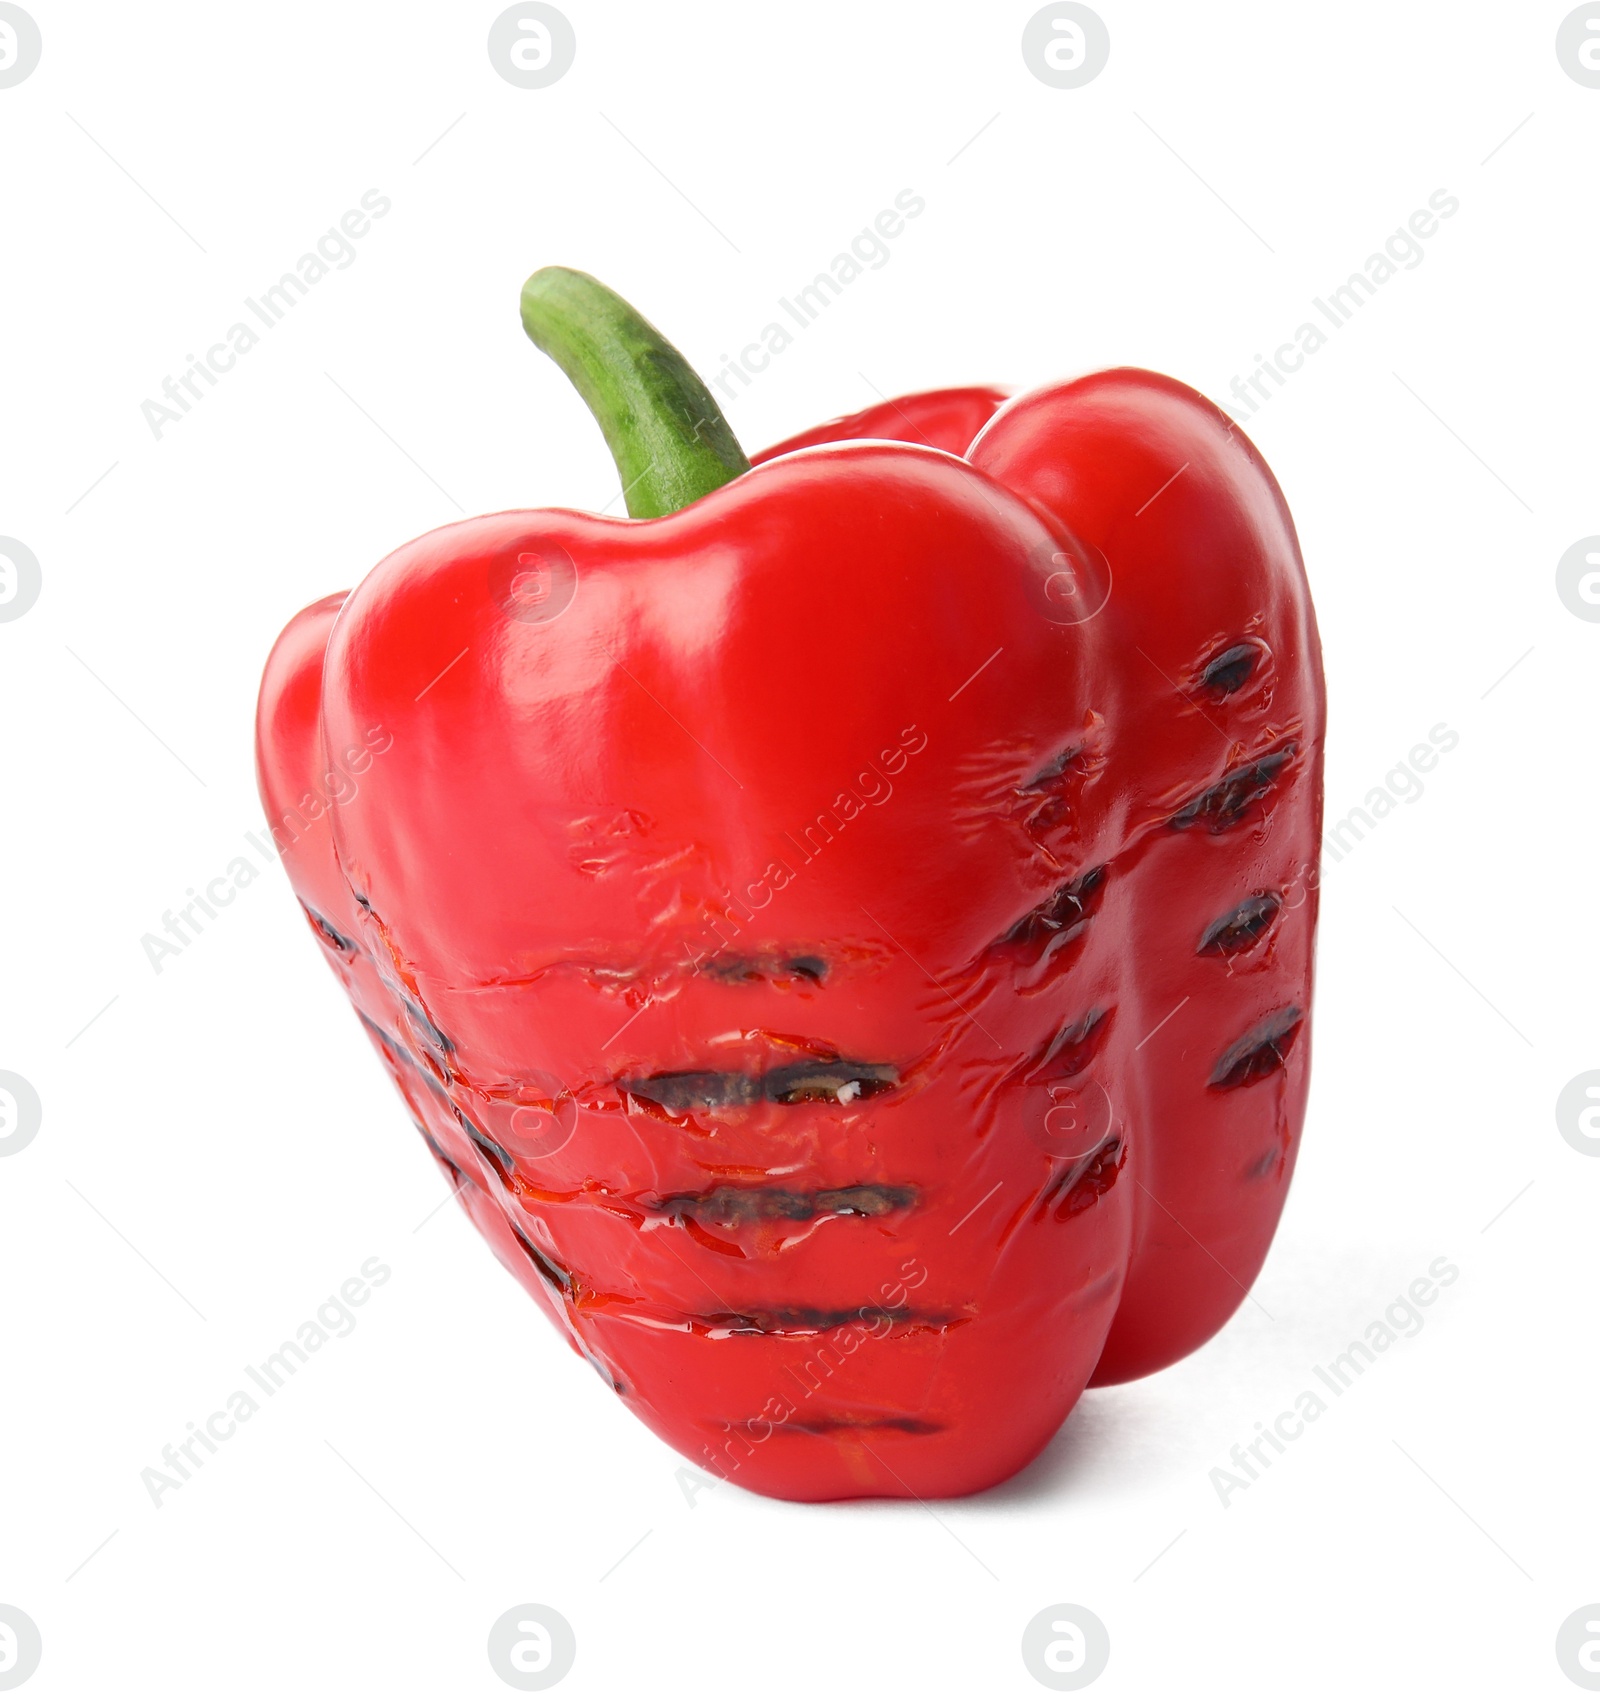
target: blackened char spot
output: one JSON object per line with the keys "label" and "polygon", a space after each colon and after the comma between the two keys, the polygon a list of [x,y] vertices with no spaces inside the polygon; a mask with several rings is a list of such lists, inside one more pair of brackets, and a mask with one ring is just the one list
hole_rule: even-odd
{"label": "blackened char spot", "polygon": [[[912,1321],[913,1313],[910,1307],[882,1307],[865,1304],[845,1309],[798,1308],[767,1309],[753,1312],[712,1314],[697,1320],[709,1326],[736,1334],[779,1335],[820,1333],[862,1321],[885,1321],[892,1325]],[[924,1318],[919,1321],[943,1324],[946,1320]]]}
{"label": "blackened char spot", "polygon": [[898,1073],[893,1066],[840,1060],[836,1062],[805,1062],[773,1069],[764,1078],[766,1099],[785,1105],[821,1101],[847,1103],[856,1099],[867,1098],[890,1089],[898,1083]]}
{"label": "blackened char spot", "polygon": [[458,1193],[465,1184],[478,1185],[470,1172],[465,1171],[448,1155],[435,1138],[421,1122],[413,1119],[414,1125],[426,1143],[433,1157],[445,1173],[453,1188]]}
{"label": "blackened char spot", "polygon": [[738,984],[759,982],[765,979],[758,960],[742,956],[725,955],[719,953],[700,961],[696,967],[700,973],[723,982]]}
{"label": "blackened char spot", "polygon": [[790,1418],[770,1423],[760,1420],[747,1420],[742,1427],[752,1433],[760,1426],[771,1432],[811,1435],[838,1435],[856,1431],[891,1432],[913,1435],[928,1435],[941,1433],[945,1426],[936,1422],[908,1417],[853,1418],[839,1416],[828,1418],[799,1419]]}
{"label": "blackened char spot", "polygon": [[1228,955],[1238,952],[1259,938],[1273,923],[1280,911],[1282,902],[1276,894],[1264,892],[1251,895],[1230,911],[1213,921],[1202,934],[1197,949],[1198,954]]}
{"label": "blackened char spot", "polygon": [[513,1224],[513,1231],[520,1246],[537,1272],[554,1288],[564,1295],[572,1293],[573,1278],[567,1270],[534,1245],[519,1226]]}
{"label": "blackened char spot", "polygon": [[700,962],[697,967],[701,973],[731,984],[799,982],[820,985],[827,973],[827,960],[811,954],[786,957],[740,955],[720,952]]}
{"label": "blackened char spot", "polygon": [[674,1218],[691,1218],[703,1224],[737,1226],[770,1220],[805,1221],[820,1215],[854,1215],[874,1218],[913,1206],[917,1195],[913,1188],[878,1185],[860,1185],[843,1188],[805,1192],[767,1188],[716,1187],[704,1193],[667,1196],[652,1204],[649,1209]]}
{"label": "blackened char spot", "polygon": [[413,1055],[397,1045],[386,1031],[363,1012],[358,1010],[357,1014],[361,1023],[379,1044],[387,1060],[398,1069],[403,1068],[415,1077],[446,1106],[451,1106],[449,1096],[438,1076],[423,1067]]}
{"label": "blackened char spot", "polygon": [[1220,833],[1235,826],[1245,818],[1254,804],[1268,794],[1296,751],[1297,743],[1290,742],[1274,752],[1238,768],[1185,804],[1170,820],[1171,827],[1181,830],[1204,824],[1212,833]]}
{"label": "blackened char spot", "polygon": [[496,1169],[503,1183],[509,1187],[515,1171],[515,1161],[509,1153],[456,1108],[455,1114],[459,1123],[472,1142]]}
{"label": "blackened char spot", "polygon": [[1106,880],[1107,867],[1101,864],[1057,889],[1049,899],[1023,916],[991,946],[991,951],[1021,956],[1032,962],[1039,961],[1080,934],[1096,908]]}
{"label": "blackened char spot", "polygon": [[386,1056],[396,1065],[416,1069],[416,1062],[410,1055],[397,1047],[386,1031],[365,1013],[357,1009],[357,1015],[362,1025],[378,1043]]}
{"label": "blackened char spot", "polygon": [[1063,750],[1016,790],[1024,805],[1023,826],[1032,838],[1038,841],[1062,825],[1070,813],[1074,783],[1082,775],[1083,745],[1073,745]]}
{"label": "blackened char spot", "polygon": [[1229,648],[1208,661],[1200,677],[1201,687],[1216,695],[1226,696],[1236,692],[1252,675],[1258,654],[1257,648],[1250,644],[1241,644]]}
{"label": "blackened char spot", "polygon": [[891,1089],[900,1081],[894,1066],[842,1060],[808,1061],[774,1068],[763,1075],[740,1072],[701,1071],[660,1073],[649,1077],[624,1079],[617,1085],[626,1092],[657,1104],[674,1117],[694,1111],[754,1105],[764,1100],[781,1106],[817,1102],[847,1104]]}
{"label": "blackened char spot", "polygon": [[1083,750],[1080,746],[1073,746],[1066,749],[1048,763],[1018,791],[1024,794],[1035,794],[1050,787],[1064,776],[1075,760],[1079,758]]}
{"label": "blackened char spot", "polygon": [[1056,1221],[1064,1221],[1088,1209],[1113,1187],[1125,1162],[1126,1155],[1121,1139],[1117,1137],[1107,1142],[1081,1163],[1070,1167],[1044,1190],[1038,1202],[1038,1212],[1050,1211]]}
{"label": "blackened char spot", "polygon": [[344,935],[319,914],[302,903],[302,908],[314,930],[322,941],[340,955],[351,955],[357,953],[359,949],[354,941]]}
{"label": "blackened char spot", "polygon": [[1063,1026],[1028,1067],[1028,1081],[1047,1083],[1065,1080],[1080,1074],[1095,1056],[1108,1029],[1110,1012],[1108,1008],[1093,1007],[1078,1019]]}
{"label": "blackened char spot", "polygon": [[402,1003],[408,1018],[418,1032],[442,1054],[448,1054],[454,1051],[455,1044],[433,1021],[422,1006],[406,996],[402,996]]}
{"label": "blackened char spot", "polygon": [[712,1109],[750,1105],[762,1098],[761,1078],[737,1072],[664,1072],[648,1077],[623,1079],[619,1084],[622,1091],[657,1104],[673,1116],[683,1116],[693,1109]]}
{"label": "blackened char spot", "polygon": [[1301,1008],[1291,1005],[1274,1011],[1239,1038],[1218,1059],[1207,1084],[1214,1089],[1232,1089],[1253,1083],[1281,1068],[1300,1029],[1303,1016]]}

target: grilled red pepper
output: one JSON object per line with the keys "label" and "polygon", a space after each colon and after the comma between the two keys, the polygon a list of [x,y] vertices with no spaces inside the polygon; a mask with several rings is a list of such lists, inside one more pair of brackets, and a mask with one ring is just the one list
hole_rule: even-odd
{"label": "grilled red pepper", "polygon": [[628,1405],[682,1454],[750,1489],[791,1498],[962,1494],[1002,1480],[1040,1451],[1088,1384],[1122,1381],[1171,1363],[1217,1332],[1259,1271],[1286,1193],[1306,1101],[1324,709],[1317,634],[1289,513],[1265,463],[1224,414],[1180,383],[1140,370],[1113,370],[1011,399],[987,388],[910,397],[812,431],[748,464],[707,391],[659,333],[589,277],[551,269],[524,288],[525,328],[572,375],[614,448],[631,518],[520,510],[456,523],[399,548],[350,593],[311,606],[279,638],[262,683],[258,756],[262,797],[297,895],[426,1141],[480,1231]]}

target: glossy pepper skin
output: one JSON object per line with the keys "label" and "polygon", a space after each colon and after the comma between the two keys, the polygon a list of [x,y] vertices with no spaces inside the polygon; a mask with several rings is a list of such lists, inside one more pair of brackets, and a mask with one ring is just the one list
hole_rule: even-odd
{"label": "glossy pepper skin", "polygon": [[[992,388],[905,397],[745,460],[687,366],[599,285],[567,272],[536,275],[530,330],[576,376],[630,478],[628,431],[646,411],[685,447],[671,487],[644,470],[630,520],[527,510],[457,522],[398,549],[353,590],[300,613],[274,647],[262,686],[257,757],[263,800],[295,891],[432,1153],[494,1249],[637,1416],[694,1463],[757,1491],[796,1500],[969,1493],[1005,1479],[1040,1451],[1086,1387],[1161,1369],[1217,1332],[1263,1263],[1292,1173],[1306,1098],[1324,709],[1317,633],[1291,522],[1271,473],[1234,424],[1191,389],[1148,371],[1112,370],[1007,400]],[[645,390],[591,394],[600,365],[637,356]],[[552,300],[579,328],[551,331]]]}

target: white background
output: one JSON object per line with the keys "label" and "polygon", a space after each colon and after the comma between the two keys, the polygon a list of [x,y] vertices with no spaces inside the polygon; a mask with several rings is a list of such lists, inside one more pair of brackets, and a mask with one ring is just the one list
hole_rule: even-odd
{"label": "white background", "polygon": [[[1028,73],[1018,43],[1033,6],[561,2],[578,34],[576,66],[548,90],[520,91],[494,73],[484,45],[498,5],[137,6],[28,0],[45,42],[39,70],[0,96],[4,226],[0,528],[37,552],[44,591],[0,636],[7,798],[0,1059],[43,1097],[43,1130],[0,1170],[0,1594],[43,1632],[37,1689],[500,1689],[484,1650],[492,1620],[524,1600],[556,1606],[578,1632],[570,1688],[1033,1689],[1018,1643],[1036,1611],[1069,1600],[1100,1615],[1113,1641],[1105,1690],[1569,1689],[1553,1651],[1560,1621],[1599,1598],[1594,1339],[1599,1168],[1556,1132],[1557,1092],[1600,1060],[1594,976],[1595,666],[1600,633],[1557,598],[1556,559],[1599,525],[1594,183],[1600,95],[1563,74],[1553,47],[1564,5],[1105,1],[1110,67],[1085,89],[1055,91]],[[274,867],[157,976],[140,941],[261,828],[249,749],[259,666],[288,616],[460,511],[609,501],[617,484],[596,428],[516,319],[523,276],[555,261],[605,277],[710,373],[906,187],[928,210],[728,411],[747,448],[904,389],[992,379],[1022,386],[1117,362],[1164,369],[1219,398],[1440,188],[1461,211],[1247,426],[1280,477],[1299,526],[1327,649],[1329,817],[1346,814],[1441,722],[1460,745],[1326,876],[1313,1091],[1300,1171],[1254,1303],[1197,1356],[1155,1378],[1090,1395],[1034,1468],[988,1496],[947,1504],[780,1505],[724,1485],[686,1498],[678,1462],[571,1355],[445,1196]],[[139,1479],[372,1254],[394,1270],[347,1338],[331,1343],[160,1510]],[[154,438],[139,409],[372,187],[394,209],[184,421]],[[1442,1254],[1460,1279],[1269,1471],[1223,1505],[1209,1476]]]}

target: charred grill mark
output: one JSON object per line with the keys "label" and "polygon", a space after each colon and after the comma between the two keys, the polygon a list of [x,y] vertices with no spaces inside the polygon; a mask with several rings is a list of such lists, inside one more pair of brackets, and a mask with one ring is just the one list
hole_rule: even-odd
{"label": "charred grill mark", "polygon": [[605,1317],[659,1331],[670,1330],[713,1337],[756,1336],[772,1339],[813,1337],[853,1325],[865,1325],[868,1339],[883,1339],[892,1334],[941,1333],[970,1321],[971,1308],[965,1316],[923,1311],[907,1306],[888,1307],[867,1303],[842,1309],[802,1307],[695,1313],[618,1294],[602,1292],[580,1284],[576,1276],[533,1245],[519,1226],[512,1224],[517,1239],[538,1272],[565,1296],[575,1316]]}
{"label": "charred grill mark", "polygon": [[623,1079],[618,1086],[627,1093],[652,1102],[674,1116],[683,1116],[694,1108],[711,1109],[754,1104],[763,1097],[762,1079],[744,1074],[705,1071],[661,1073],[650,1077]]}
{"label": "charred grill mark", "polygon": [[742,956],[725,956],[718,954],[701,961],[696,967],[699,973],[732,984],[756,983],[765,979],[758,961]]}
{"label": "charred grill mark", "polygon": [[1204,932],[1196,949],[1197,953],[1224,956],[1236,953],[1253,943],[1269,929],[1281,911],[1282,901],[1278,895],[1268,892],[1251,895],[1230,911],[1213,921]]}
{"label": "charred grill mark", "polygon": [[619,1396],[628,1397],[632,1391],[626,1382],[616,1375],[612,1367],[595,1353],[580,1339],[578,1343],[581,1354],[610,1389]]}
{"label": "charred grill mark", "polygon": [[773,1220],[806,1221],[818,1216],[845,1215],[880,1217],[912,1207],[917,1199],[915,1188],[878,1185],[859,1185],[843,1188],[803,1192],[766,1188],[716,1187],[703,1194],[672,1195],[649,1204],[649,1210],[676,1219],[732,1227]]}
{"label": "charred grill mark", "polygon": [[765,1420],[751,1419],[730,1427],[752,1433],[763,1427],[771,1432],[823,1436],[859,1432],[892,1432],[913,1435],[929,1435],[942,1433],[945,1426],[939,1423],[910,1417],[853,1418],[844,1416],[827,1418],[798,1419],[791,1418],[769,1423]]}
{"label": "charred grill mark", "polygon": [[719,953],[701,962],[697,968],[701,973],[730,984],[801,982],[810,985],[820,985],[827,975],[828,965],[825,959],[814,954],[775,958],[741,955],[727,955]]}
{"label": "charred grill mark", "polygon": [[363,1026],[379,1044],[385,1057],[398,1070],[404,1070],[419,1080],[442,1103],[454,1110],[448,1093],[438,1075],[419,1062],[415,1056],[396,1044],[387,1031],[358,1009],[357,1015]]}
{"label": "charred grill mark", "polygon": [[448,1095],[435,1074],[423,1066],[413,1054],[397,1044],[389,1032],[358,1008],[357,1015],[362,1025],[378,1043],[386,1059],[398,1069],[404,1069],[417,1077],[437,1096],[448,1101]]}
{"label": "charred grill mark", "polygon": [[806,1062],[777,1068],[767,1073],[765,1080],[767,1098],[784,1105],[823,1101],[847,1103],[856,1099],[869,1098],[899,1084],[898,1072],[893,1066],[840,1061],[836,1063]]}
{"label": "charred grill mark", "polygon": [[1126,1153],[1120,1137],[1115,1137],[1105,1143],[1085,1160],[1071,1167],[1045,1188],[1037,1204],[1038,1215],[1049,1211],[1056,1221],[1064,1221],[1090,1208],[1113,1187],[1125,1163]]}
{"label": "charred grill mark", "polygon": [[457,1193],[466,1185],[478,1186],[475,1177],[469,1172],[462,1169],[449,1155],[430,1132],[420,1121],[413,1119],[414,1126],[422,1137],[434,1159],[441,1166]]}
{"label": "charred grill mark", "polygon": [[323,917],[302,902],[302,909],[318,937],[336,953],[346,956],[357,954],[360,950],[354,941],[345,936]]}
{"label": "charred grill mark", "polygon": [[513,1222],[512,1229],[518,1243],[539,1275],[563,1296],[572,1296],[575,1281],[570,1272],[535,1246],[520,1227]]}
{"label": "charred grill mark", "polygon": [[1253,805],[1269,793],[1297,750],[1297,743],[1290,741],[1279,749],[1233,771],[1186,803],[1170,820],[1171,828],[1183,830],[1203,824],[1212,833],[1222,833],[1243,821]]}
{"label": "charred grill mark", "polygon": [[387,1032],[369,1016],[358,1008],[357,1013],[358,1019],[371,1036],[377,1041],[386,1057],[397,1066],[401,1066],[412,1069],[418,1068],[413,1057],[396,1046]]}
{"label": "charred grill mark", "polygon": [[990,952],[1022,956],[1032,962],[1038,962],[1079,936],[1097,908],[1107,877],[1107,867],[1101,864],[1063,885],[1047,900],[1027,913],[991,945]]}
{"label": "charred grill mark", "polygon": [[943,1334],[970,1321],[974,1313],[970,1306],[960,1315],[916,1310],[908,1306],[891,1308],[868,1304],[841,1309],[787,1308],[694,1313],[619,1296],[600,1294],[579,1288],[572,1297],[574,1312],[639,1325],[654,1330],[672,1330],[719,1339],[736,1336],[788,1339],[814,1338],[848,1326],[860,1326],[863,1339],[880,1340],[912,1334]]}
{"label": "charred grill mark", "polygon": [[1084,751],[1083,746],[1074,746],[1062,752],[1019,789],[1018,793],[1028,809],[1022,823],[1028,834],[1037,841],[1062,824],[1071,811],[1073,779],[1078,775]]}
{"label": "charred grill mark", "polygon": [[1298,1006],[1289,1005],[1271,1013],[1234,1042],[1219,1058],[1209,1079],[1208,1087],[1221,1090],[1236,1088],[1253,1083],[1281,1068],[1301,1027],[1303,1012]]}
{"label": "charred grill mark", "polygon": [[1075,745],[1066,749],[1053,759],[1019,789],[1021,794],[1035,794],[1047,790],[1061,779],[1083,752],[1083,747]]}
{"label": "charred grill mark", "polygon": [[670,1116],[681,1117],[692,1111],[747,1106],[764,1101],[785,1106],[815,1102],[845,1104],[871,1097],[897,1086],[900,1077],[894,1066],[843,1060],[817,1060],[776,1067],[764,1074],[708,1071],[662,1073],[648,1077],[623,1079],[617,1084],[622,1091],[661,1106]]}
{"label": "charred grill mark", "polygon": [[431,1019],[424,1008],[402,993],[401,1002],[408,1019],[421,1036],[442,1055],[448,1055],[455,1050],[455,1044]]}
{"label": "charred grill mark", "polygon": [[1094,1007],[1078,1019],[1063,1026],[1029,1065],[1026,1073],[1029,1081],[1044,1083],[1066,1080],[1081,1073],[1095,1056],[1109,1027],[1110,1008]]}
{"label": "charred grill mark", "polygon": [[1200,687],[1219,698],[1233,694],[1249,680],[1254,670],[1260,651],[1253,645],[1246,643],[1231,647],[1212,658],[1202,670],[1199,680]]}
{"label": "charred grill mark", "polygon": [[503,1185],[511,1188],[515,1170],[515,1161],[508,1152],[478,1127],[458,1108],[453,1108],[455,1115],[462,1128],[474,1145],[494,1167],[499,1175]]}
{"label": "charred grill mark", "polygon": [[814,1335],[863,1321],[901,1326],[912,1322],[943,1327],[950,1320],[916,1313],[909,1306],[889,1308],[865,1304],[845,1309],[793,1308],[766,1309],[750,1312],[713,1314],[698,1318],[696,1322],[727,1333],[769,1336]]}
{"label": "charred grill mark", "polygon": [[1086,745],[1079,743],[1066,748],[1015,790],[1020,804],[1018,816],[1023,828],[1033,841],[1042,844],[1045,838],[1065,823],[1072,811],[1074,793],[1086,770]]}

